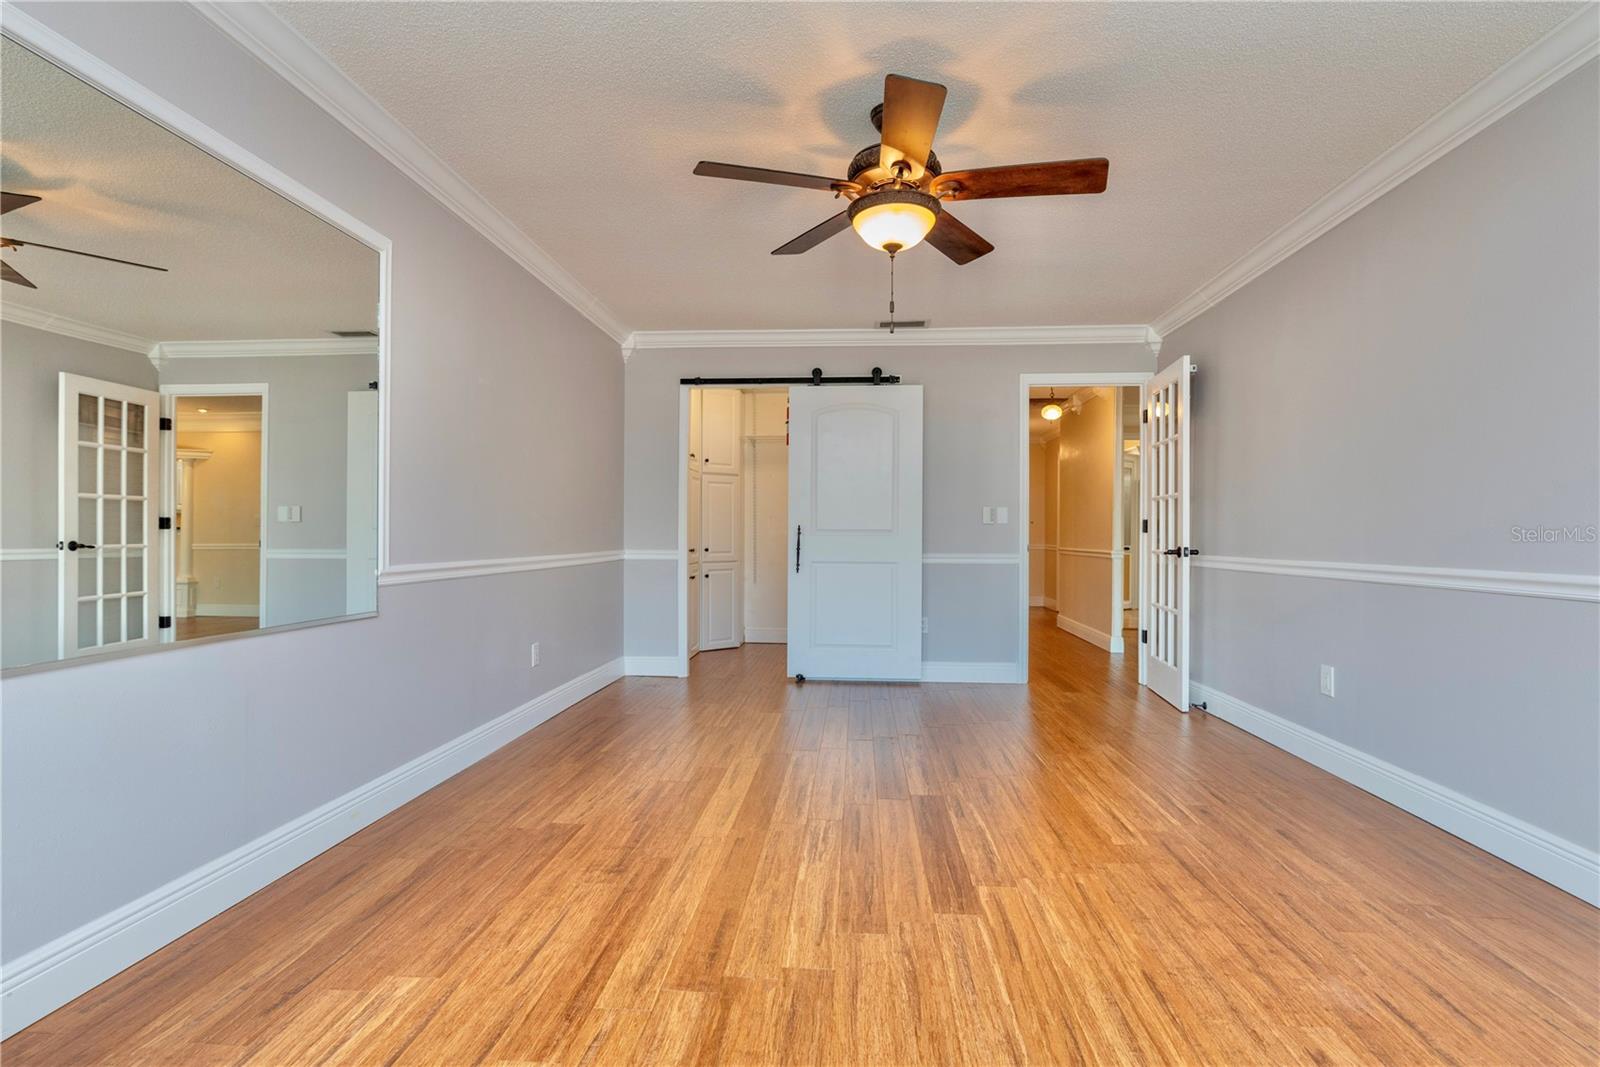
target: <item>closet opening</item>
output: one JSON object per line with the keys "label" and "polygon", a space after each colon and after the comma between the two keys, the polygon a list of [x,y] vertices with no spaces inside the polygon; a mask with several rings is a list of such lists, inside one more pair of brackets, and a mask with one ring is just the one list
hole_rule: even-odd
{"label": "closet opening", "polygon": [[784,566],[788,545],[788,388],[756,385],[742,386],[690,386],[687,467],[685,594],[687,605],[687,656],[691,673],[708,662],[707,654],[751,644],[785,645],[787,638],[787,574]]}

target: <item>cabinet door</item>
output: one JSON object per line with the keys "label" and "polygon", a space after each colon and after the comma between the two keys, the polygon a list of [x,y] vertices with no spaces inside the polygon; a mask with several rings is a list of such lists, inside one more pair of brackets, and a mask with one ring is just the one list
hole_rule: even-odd
{"label": "cabinet door", "polygon": [[731,389],[702,389],[702,469],[707,473],[733,474],[739,470],[741,437],[740,430],[741,392]]}
{"label": "cabinet door", "polygon": [[691,469],[688,475],[687,496],[687,519],[688,561],[692,565],[700,560],[704,544],[703,535],[703,478],[699,471]]}
{"label": "cabinet door", "polygon": [[687,462],[691,468],[699,470],[703,464],[703,400],[704,390],[692,387],[689,398],[689,437]]}
{"label": "cabinet door", "polygon": [[705,474],[700,478],[701,518],[699,545],[701,551],[698,558],[703,562],[734,562],[739,556],[741,513],[740,481],[735,475]]}
{"label": "cabinet door", "polygon": [[688,624],[688,652],[691,657],[700,649],[702,583],[699,573],[700,569],[698,565],[690,564],[687,582]]}
{"label": "cabinet door", "polygon": [[700,649],[705,650],[737,647],[741,642],[742,635],[739,623],[739,584],[736,564],[707,564],[701,567],[702,604]]}

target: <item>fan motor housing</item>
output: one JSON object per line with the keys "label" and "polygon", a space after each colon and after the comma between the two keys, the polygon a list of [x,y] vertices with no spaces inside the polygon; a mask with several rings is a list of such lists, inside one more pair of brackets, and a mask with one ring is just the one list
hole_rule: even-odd
{"label": "fan motor housing", "polygon": [[[869,186],[893,178],[892,174],[880,167],[881,144],[874,143],[863,148],[853,157],[846,175],[850,181]],[[943,172],[936,155],[930,150],[924,170],[927,175],[936,177]]]}

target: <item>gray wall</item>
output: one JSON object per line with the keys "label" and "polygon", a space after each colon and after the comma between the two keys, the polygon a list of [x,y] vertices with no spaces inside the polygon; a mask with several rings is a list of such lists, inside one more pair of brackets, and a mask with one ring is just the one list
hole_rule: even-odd
{"label": "gray wall", "polygon": [[[1194,355],[1194,542],[1207,555],[1594,575],[1600,568],[1597,545],[1517,543],[1510,527],[1600,522],[1600,343],[1596,63],[1590,63],[1167,338],[1161,359]],[[1200,569],[1195,571],[1193,676],[1203,683],[1428,778],[1591,850],[1600,844],[1598,609],[1594,604]],[[1338,668],[1338,698],[1318,696],[1321,663]]]}
{"label": "gray wall", "polygon": [[[58,455],[59,373],[67,372],[152,390],[156,389],[157,372],[144,355],[89,342],[9,322],[0,322],[0,451],[5,471],[0,480],[0,550],[15,551],[55,549],[58,523]],[[48,559],[7,559],[0,563],[0,666],[8,667],[54,659],[57,653],[57,559],[53,553]]]}
{"label": "gray wall", "polygon": [[[266,625],[283,625],[345,614],[345,560],[274,557],[281,551],[345,550],[347,415],[347,393],[364,390],[379,375],[376,355],[343,355],[339,356],[251,358],[185,358],[168,361],[160,373],[161,385],[248,383],[265,383],[268,387],[267,413],[268,497],[262,525],[263,548],[267,555]],[[302,509],[300,523],[278,523],[275,512],[279,505],[299,505]]]}
{"label": "gray wall", "polygon": [[[679,378],[693,376],[803,376],[819,365],[829,374],[866,374],[874,365],[924,388],[924,552],[928,554],[1018,554],[1020,422],[1020,375],[1024,373],[1128,372],[1153,370],[1154,359],[1145,345],[1066,345],[1046,347],[918,347],[897,345],[873,348],[779,349],[649,349],[635,352],[626,368],[625,546],[633,551],[677,549],[678,409]],[[1008,663],[1016,660],[1020,591],[1017,558],[1012,564],[938,564],[924,567],[924,610],[930,622],[923,650],[926,661]],[[626,633],[629,656],[675,656],[675,562],[634,559],[627,564]],[[982,524],[984,505],[1008,506],[1012,521],[1007,526]]]}
{"label": "gray wall", "polygon": [[[15,676],[2,683],[0,827],[5,839],[1,959],[9,960],[170,880],[621,654],[621,564],[609,564],[383,588],[377,618]],[[27,12],[358,216],[393,240],[390,531],[393,563],[435,562],[617,549],[621,540],[622,365],[614,343],[305,98],[236,48],[186,5],[27,4]],[[527,666],[530,640],[543,644],[541,667]]]}

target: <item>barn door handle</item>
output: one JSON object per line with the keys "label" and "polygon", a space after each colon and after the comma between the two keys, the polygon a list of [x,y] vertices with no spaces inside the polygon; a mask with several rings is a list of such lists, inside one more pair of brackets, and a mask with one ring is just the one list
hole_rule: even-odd
{"label": "barn door handle", "polygon": [[796,533],[796,543],[795,570],[797,574],[800,570],[801,550],[802,527],[797,524]]}

